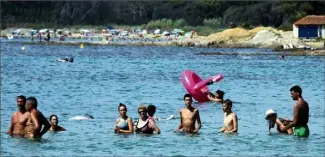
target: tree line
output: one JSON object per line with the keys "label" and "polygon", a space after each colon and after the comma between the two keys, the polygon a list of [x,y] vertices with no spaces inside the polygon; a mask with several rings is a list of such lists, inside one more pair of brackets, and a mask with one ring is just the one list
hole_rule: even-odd
{"label": "tree line", "polygon": [[50,23],[59,26],[86,25],[140,25],[147,24],[152,21],[163,19],[178,20],[184,21],[185,25],[196,26],[206,24],[217,27],[242,26],[242,27],[267,26],[288,28],[292,28],[292,23],[297,20],[307,15],[325,15],[325,1],[237,1],[205,0],[177,1],[172,0],[166,1],[9,1],[1,0],[1,18],[2,28],[13,26],[17,23]]}

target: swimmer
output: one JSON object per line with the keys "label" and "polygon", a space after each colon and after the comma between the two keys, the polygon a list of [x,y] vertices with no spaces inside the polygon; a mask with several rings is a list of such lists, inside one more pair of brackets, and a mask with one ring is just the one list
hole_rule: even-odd
{"label": "swimmer", "polygon": [[61,62],[73,62],[74,61],[73,57],[69,57],[71,58],[60,58],[56,59],[56,61]]}
{"label": "swimmer", "polygon": [[123,133],[132,134],[133,132],[133,123],[131,118],[126,115],[127,111],[127,109],[126,105],[125,105],[121,103],[120,103],[118,107],[118,112],[119,110],[120,117],[116,120],[115,129],[114,128],[115,133]]}
{"label": "swimmer", "polygon": [[163,120],[167,120],[174,119],[174,115],[171,115],[167,118],[163,118],[155,116],[154,115],[156,111],[156,106],[154,105],[148,105],[147,108],[149,118],[153,118],[151,119],[159,121]]}
{"label": "swimmer", "polygon": [[294,127],[293,131],[294,133],[294,135],[302,137],[308,137],[309,135],[309,128],[307,124],[309,119],[309,106],[307,102],[303,99],[302,94],[302,89],[298,86],[293,86],[290,90],[292,99],[297,101],[297,102],[294,106],[294,116],[292,122],[286,126],[282,126],[281,129],[281,131],[285,131],[290,128]]}
{"label": "swimmer", "polygon": [[225,93],[223,91],[219,90],[217,90],[214,96],[213,94],[209,92],[208,95],[207,94],[209,100],[214,102],[221,103],[223,102],[223,98]]}
{"label": "swimmer", "polygon": [[154,131],[156,134],[160,134],[160,130],[156,124],[154,120],[147,115],[147,109],[143,104],[139,105],[138,109],[139,117],[137,122],[136,120],[134,127],[135,125],[135,132],[139,134],[153,134]]}
{"label": "swimmer", "polygon": [[27,111],[29,114],[24,118],[22,118],[27,120],[22,120],[22,122],[26,121],[26,126],[24,130],[24,137],[27,138],[39,138],[41,137],[49,130],[50,126],[49,122],[47,120],[42,113],[37,108],[38,105],[37,100],[35,97],[30,97],[26,99],[26,105],[25,107]]}
{"label": "swimmer", "polygon": [[71,118],[70,120],[85,120],[94,119],[94,117],[88,114],[87,114],[83,116],[76,116]]}
{"label": "swimmer", "polygon": [[65,131],[66,129],[58,125],[59,120],[57,116],[58,115],[51,115],[50,118],[49,117],[51,127],[50,127],[49,131],[59,132],[60,131]]}
{"label": "swimmer", "polygon": [[273,129],[276,123],[277,127],[277,129],[280,133],[291,134],[292,134],[292,128],[290,128],[285,131],[281,131],[280,127],[285,126],[289,124],[289,120],[288,122],[287,120],[283,118],[279,118],[278,119],[277,114],[274,110],[270,109],[266,111],[266,115],[265,119],[268,121],[269,125],[269,133],[272,127]]}
{"label": "swimmer", "polygon": [[[180,129],[183,129],[184,132],[189,133],[198,133],[199,130],[202,126],[198,109],[192,107],[192,104],[193,100],[191,95],[189,94],[185,94],[184,97],[184,102],[186,106],[186,107],[180,110],[180,123],[178,127],[177,127],[175,131],[180,131]],[[198,124],[196,128],[195,127],[195,121]]]}
{"label": "swimmer", "polygon": [[10,126],[7,132],[10,136],[12,136],[23,137],[24,135],[25,123],[22,123],[18,120],[25,115],[26,116],[28,114],[25,107],[26,101],[26,97],[22,95],[21,95],[16,98],[17,108],[18,106],[18,111],[13,113],[11,119]]}
{"label": "swimmer", "polygon": [[237,115],[231,110],[232,106],[232,101],[228,99],[227,99],[223,102],[222,107],[222,108],[224,112],[224,125],[220,130],[220,132],[229,133],[237,133],[238,131],[238,122]]}

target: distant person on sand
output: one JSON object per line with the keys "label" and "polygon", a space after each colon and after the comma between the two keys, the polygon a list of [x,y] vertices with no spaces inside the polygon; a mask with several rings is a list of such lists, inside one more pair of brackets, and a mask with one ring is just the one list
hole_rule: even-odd
{"label": "distant person on sand", "polygon": [[120,103],[118,107],[118,111],[120,115],[120,117],[116,120],[115,129],[114,128],[115,133],[123,133],[132,134],[133,132],[133,123],[131,118],[127,116],[127,109],[126,105],[125,105],[121,103]]}
{"label": "distant person on sand", "polygon": [[50,118],[49,117],[51,127],[50,127],[49,131],[59,132],[60,131],[66,131],[66,129],[58,125],[59,120],[57,116],[58,115],[51,115]]}
{"label": "distant person on sand", "polygon": [[48,131],[51,126],[47,120],[42,113],[38,110],[37,109],[38,103],[36,98],[34,97],[30,97],[26,99],[26,109],[29,114],[23,118],[22,122],[26,121],[26,126],[24,132],[24,137],[29,138],[34,138],[38,139],[40,138]]}
{"label": "distant person on sand", "polygon": [[26,97],[22,95],[21,95],[16,98],[16,99],[18,110],[18,111],[13,113],[11,119],[10,126],[7,132],[9,135],[13,136],[22,137],[24,136],[24,132],[25,126],[23,123],[20,123],[19,119],[25,115],[25,114],[29,114],[26,112],[25,105],[26,101]]}
{"label": "distant person on sand", "polygon": [[[193,100],[191,95],[189,94],[185,94],[184,97],[184,102],[186,106],[186,107],[180,110],[180,123],[178,127],[177,127],[175,131],[180,131],[180,129],[183,129],[184,132],[189,133],[198,133],[198,132],[202,126],[198,109],[192,107],[192,104]],[[197,122],[197,127],[195,127],[195,123]]]}
{"label": "distant person on sand", "polygon": [[220,130],[220,132],[229,133],[237,133],[238,131],[238,121],[236,113],[232,112],[232,101],[228,99],[227,99],[223,102],[222,107],[222,108],[224,112],[224,125]]}
{"label": "distant person on sand", "polygon": [[294,133],[294,135],[302,137],[308,137],[309,135],[309,129],[307,124],[309,119],[309,106],[307,102],[303,99],[302,94],[302,89],[298,86],[293,86],[290,90],[292,99],[297,101],[297,102],[294,106],[293,112],[294,110],[294,116],[292,122],[286,126],[279,127],[281,128],[281,131],[285,131],[290,128],[294,127],[293,131]]}
{"label": "distant person on sand", "polygon": [[225,93],[223,91],[219,90],[218,89],[215,93],[215,95],[213,95],[213,94],[209,92],[208,95],[207,94],[209,100],[212,101],[219,103],[222,103],[223,102],[223,98]]}
{"label": "distant person on sand", "polygon": [[39,41],[41,42],[42,38],[42,33],[40,31],[38,34]]}
{"label": "distant person on sand", "polygon": [[291,134],[292,134],[292,128],[290,128],[285,131],[281,131],[280,127],[282,127],[288,125],[290,121],[287,120],[283,118],[279,118],[277,117],[277,113],[272,109],[270,109],[266,111],[266,115],[265,119],[268,121],[269,125],[269,133],[272,127],[273,129],[276,123],[277,127],[277,129],[280,133]]}
{"label": "distant person on sand", "polygon": [[50,34],[49,30],[47,30],[46,35],[47,38],[44,39],[48,42],[50,41]]}
{"label": "distant person on sand", "polygon": [[135,132],[139,134],[153,134],[154,131],[156,134],[160,134],[160,130],[156,124],[154,120],[147,115],[147,109],[143,104],[139,105],[138,110],[139,117],[137,121],[136,120],[134,127],[135,125]]}

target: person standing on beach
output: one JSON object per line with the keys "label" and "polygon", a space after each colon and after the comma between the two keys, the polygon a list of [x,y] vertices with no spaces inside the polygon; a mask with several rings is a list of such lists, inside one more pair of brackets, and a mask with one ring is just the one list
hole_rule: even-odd
{"label": "person standing on beach", "polygon": [[[185,94],[184,97],[184,102],[186,106],[186,107],[181,109],[180,112],[180,123],[178,127],[177,127],[175,131],[180,131],[180,129],[183,129],[184,132],[189,133],[198,133],[198,132],[202,126],[198,109],[192,107],[192,104],[193,100],[191,95],[189,94]],[[195,127],[195,122],[197,122],[197,127]]]}
{"label": "person standing on beach", "polygon": [[220,130],[220,132],[229,133],[237,133],[238,131],[238,121],[236,113],[232,112],[232,101],[228,99],[227,99],[223,102],[222,107],[222,108],[224,112],[224,125]]}
{"label": "person standing on beach", "polygon": [[309,106],[307,102],[303,99],[302,94],[302,89],[298,86],[293,86],[290,90],[292,99],[297,101],[297,102],[294,106],[293,110],[294,112],[294,116],[292,121],[289,125],[281,127],[281,131],[284,131],[290,128],[294,127],[293,131],[294,133],[294,135],[301,137],[308,137],[309,135],[309,129],[307,124],[309,119]]}
{"label": "person standing on beach", "polygon": [[[27,120],[26,126],[24,132],[24,137],[29,138],[40,138],[49,130],[51,126],[47,120],[42,113],[38,110],[37,109],[37,104],[38,106],[37,99],[34,97],[30,97],[26,99],[26,109],[29,114],[29,115],[25,117],[26,122]],[[42,127],[43,125],[43,129]]]}
{"label": "person standing on beach", "polygon": [[24,133],[25,125],[22,123],[20,123],[19,119],[25,115],[26,113],[27,115],[25,107],[26,101],[26,97],[22,95],[21,95],[16,98],[18,110],[17,112],[14,112],[11,118],[10,126],[7,132],[10,136],[24,137]]}

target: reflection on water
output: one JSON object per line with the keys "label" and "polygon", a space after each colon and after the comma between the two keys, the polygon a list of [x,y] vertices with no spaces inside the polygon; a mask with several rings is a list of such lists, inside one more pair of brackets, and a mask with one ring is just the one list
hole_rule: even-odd
{"label": "reflection on water", "polygon": [[[289,56],[284,60],[280,60],[278,56],[251,56],[247,57],[229,56],[197,55],[201,52],[257,53],[262,52],[272,53],[272,51],[263,49],[232,49],[161,47],[85,46],[84,50],[76,46],[32,45],[25,45],[25,51],[21,51],[21,43],[5,43],[1,42],[1,153],[5,156],[45,155],[54,156],[125,156],[129,155],[136,156],[150,155],[157,156],[268,156],[320,156],[324,151],[324,71],[324,58],[311,56]],[[219,89],[225,91],[225,98],[233,100],[233,111],[238,114],[239,124],[239,133],[235,135],[226,135],[217,132],[223,123],[223,115],[221,105],[213,103],[193,104],[199,108],[203,127],[198,135],[190,135],[174,132],[180,121],[178,110],[184,106],[183,97],[186,91],[181,82],[181,72],[190,68],[203,78],[222,73],[225,79],[208,87],[212,91]],[[41,142],[36,142],[23,139],[12,138],[5,134],[9,124],[11,114],[16,110],[15,97],[21,94],[28,96],[35,96],[39,101],[39,108],[46,117],[56,113],[60,120],[59,124],[66,128],[65,132],[45,134]],[[270,133],[264,118],[266,109],[272,108],[277,111],[279,116],[292,118],[292,108],[295,102],[291,99],[289,89],[296,84],[301,85],[304,97],[310,105],[310,119],[309,126],[311,133],[309,138],[305,139],[279,134],[274,130]],[[128,114],[135,121],[138,117],[136,108],[140,103],[153,104],[157,106],[157,117],[167,117],[172,114],[176,116],[173,120],[157,122],[162,133],[158,135],[120,135],[114,134],[113,127],[118,116],[117,107],[120,102],[126,104],[128,108]],[[73,117],[86,114],[92,115],[96,119],[88,120],[69,120]],[[75,59],[73,63],[55,62],[57,58],[71,56]]]}

